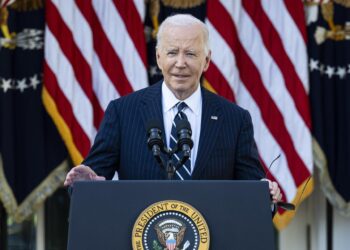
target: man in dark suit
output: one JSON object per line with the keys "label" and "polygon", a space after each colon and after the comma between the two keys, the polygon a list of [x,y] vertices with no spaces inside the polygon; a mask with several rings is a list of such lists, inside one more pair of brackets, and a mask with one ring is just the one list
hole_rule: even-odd
{"label": "man in dark suit", "polygon": [[[109,105],[91,151],[81,165],[74,168],[67,174],[65,185],[70,186],[77,180],[97,180],[112,179],[116,170],[120,179],[165,179],[165,171],[160,168],[147,146],[147,123],[151,120],[158,120],[162,125],[163,137],[169,148],[177,139],[172,132],[176,119],[187,119],[192,127],[192,137],[194,144],[189,161],[176,172],[175,179],[193,179],[228,180],[232,179],[259,180],[264,178],[265,174],[260,164],[253,136],[253,128],[251,118],[247,111],[208,91],[200,86],[200,77],[209,65],[211,54],[209,47],[208,31],[204,23],[189,15],[175,15],[166,19],[160,27],[158,32],[156,53],[158,65],[164,77],[164,81],[113,101]],[[270,190],[274,203],[282,199],[277,183],[269,181]]]}

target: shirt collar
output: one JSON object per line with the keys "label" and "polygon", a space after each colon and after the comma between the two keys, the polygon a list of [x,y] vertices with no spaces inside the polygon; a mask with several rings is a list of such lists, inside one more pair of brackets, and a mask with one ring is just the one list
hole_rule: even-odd
{"label": "shirt collar", "polygon": [[167,112],[173,108],[178,102],[185,102],[190,109],[195,115],[199,115],[199,105],[201,105],[202,101],[202,97],[200,88],[200,84],[194,93],[186,99],[184,100],[180,100],[176,98],[176,97],[164,82],[163,81],[162,87],[163,107],[163,112]]}

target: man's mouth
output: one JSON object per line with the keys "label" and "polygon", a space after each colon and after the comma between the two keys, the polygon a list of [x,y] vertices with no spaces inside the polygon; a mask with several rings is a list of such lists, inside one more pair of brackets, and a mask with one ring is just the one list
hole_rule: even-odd
{"label": "man's mouth", "polygon": [[191,76],[187,74],[186,74],[172,74],[174,77],[179,78],[187,78]]}

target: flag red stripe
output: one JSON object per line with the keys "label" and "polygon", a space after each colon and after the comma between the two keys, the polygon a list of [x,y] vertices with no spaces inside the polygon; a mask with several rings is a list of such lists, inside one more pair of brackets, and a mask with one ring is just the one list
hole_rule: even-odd
{"label": "flag red stripe", "polygon": [[92,29],[93,34],[93,40],[94,48],[100,60],[101,64],[114,85],[121,96],[131,93],[133,90],[126,76],[121,62],[113,47],[109,41],[104,31],[93,7],[91,0],[76,0],[76,3],[80,10]]}
{"label": "flag red stripe", "polygon": [[81,53],[81,52],[74,42],[73,36],[70,30],[66,25],[58,11],[56,7],[51,1],[47,1],[46,7],[47,13],[51,13],[46,17],[47,24],[49,28],[57,40],[59,44],[62,51],[70,62],[74,72],[76,78],[83,90],[86,95],[89,99],[92,104],[93,108],[94,118],[94,125],[97,129],[102,120],[104,112],[98,101],[98,100],[92,87],[92,76],[90,67]]}
{"label": "flag red stripe", "polygon": [[272,56],[281,71],[286,84],[288,90],[294,100],[294,103],[305,123],[311,129],[311,122],[308,98],[307,94],[300,79],[297,74],[294,67],[285,50],[282,41],[273,25],[265,13],[261,5],[260,0],[249,0],[247,1],[243,1],[243,5],[245,9],[253,21],[255,25],[259,30],[262,36],[263,41],[265,46]]}
{"label": "flag red stripe", "polygon": [[144,33],[143,23],[139,14],[135,6],[133,1],[126,1],[114,0],[113,2],[117,9],[124,22],[130,36],[145,66],[147,67],[146,44]]}
{"label": "flag red stripe", "polygon": [[4,0],[6,1],[2,4],[1,8],[5,8],[9,2],[11,0]]}
{"label": "flag red stripe", "polygon": [[210,84],[216,91],[219,95],[224,97],[229,100],[235,102],[235,98],[234,95],[233,90],[230,86],[225,78],[218,69],[216,65],[213,63],[211,63],[207,71],[204,75]]}
{"label": "flag red stripe", "polygon": [[208,18],[228,44],[236,55],[240,55],[240,60],[237,60],[237,65],[239,69],[241,79],[252,96],[260,108],[265,123],[285,153],[289,166],[293,166],[295,167],[290,169],[296,184],[298,187],[310,174],[308,170],[300,158],[295,149],[289,134],[286,128],[281,114],[276,105],[265,88],[263,84],[258,71],[254,64],[243,48],[238,38],[236,28],[229,14],[223,6],[217,1],[208,1],[208,8],[217,10],[215,11],[208,12]]}
{"label": "flag red stripe", "polygon": [[75,117],[70,103],[62,92],[60,88],[56,77],[47,63],[44,60],[44,78],[45,86],[51,97],[55,100],[58,111],[71,131],[73,135],[73,141],[80,153],[84,156],[86,156],[89,150],[90,146],[90,140],[86,135],[78,122]]}
{"label": "flag red stripe", "polygon": [[300,11],[300,9],[304,9],[302,1],[288,0],[284,0],[284,3],[293,20],[298,28],[304,40],[305,44],[307,43],[307,36],[306,27],[305,22],[306,24],[304,13],[304,11]]}

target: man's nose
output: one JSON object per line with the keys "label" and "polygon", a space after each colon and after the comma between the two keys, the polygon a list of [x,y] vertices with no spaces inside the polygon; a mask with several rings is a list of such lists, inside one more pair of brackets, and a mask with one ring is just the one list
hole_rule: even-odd
{"label": "man's nose", "polygon": [[186,67],[186,60],[184,55],[183,54],[179,54],[177,58],[175,66],[179,68],[183,68]]}

